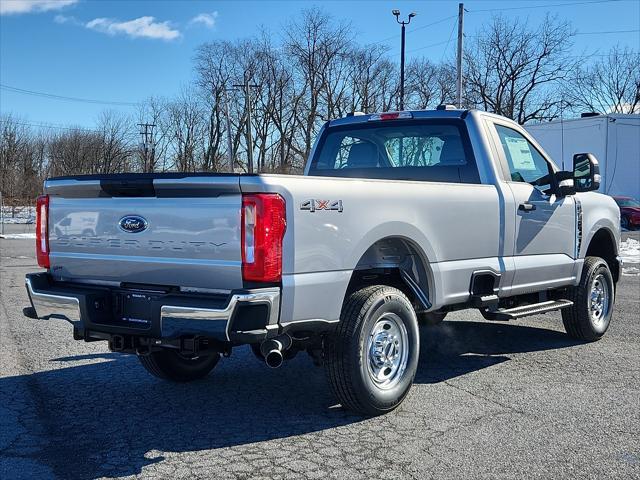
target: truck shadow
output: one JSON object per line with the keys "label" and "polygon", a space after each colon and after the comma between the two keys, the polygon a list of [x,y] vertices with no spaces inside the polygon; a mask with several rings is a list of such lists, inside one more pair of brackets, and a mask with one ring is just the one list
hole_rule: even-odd
{"label": "truck shadow", "polygon": [[445,321],[434,327],[421,328],[421,356],[414,383],[438,383],[510,360],[509,354],[559,349],[582,344],[569,338],[565,333],[542,328],[524,326],[506,323],[455,321],[456,322]]}
{"label": "truck shadow", "polygon": [[[164,452],[177,453],[235,447],[247,449],[241,453],[262,453],[265,446],[258,442],[321,431],[366,420],[336,407],[321,370],[314,368],[306,355],[301,354],[278,370],[271,370],[256,360],[246,348],[241,348],[229,359],[224,359],[208,379],[187,384],[173,384],[158,380],[147,374],[134,357],[107,353],[100,353],[54,359],[56,369],[32,374],[0,379],[0,391],[5,396],[13,392],[28,391],[36,415],[20,415],[20,428],[39,433],[38,448],[25,452],[10,445],[2,454],[14,458],[27,456],[49,467],[56,476],[67,479],[126,476],[140,474],[144,466],[164,461]],[[436,383],[506,361],[510,353],[561,348],[576,345],[559,332],[529,327],[472,322],[444,322],[441,326],[422,330],[422,354],[416,383]],[[71,362],[92,360],[90,364],[67,366]],[[23,400],[10,398],[12,404]]]}

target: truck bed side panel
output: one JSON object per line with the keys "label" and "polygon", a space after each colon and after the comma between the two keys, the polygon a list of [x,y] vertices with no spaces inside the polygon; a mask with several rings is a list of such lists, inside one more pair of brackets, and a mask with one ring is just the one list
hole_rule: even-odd
{"label": "truck bed side panel", "polygon": [[[387,237],[401,237],[411,240],[419,249],[429,264],[453,262],[449,268],[431,268],[439,277],[431,279],[436,295],[432,297],[434,305],[464,300],[463,295],[468,292],[471,273],[478,265],[495,266],[500,253],[500,216],[498,195],[495,186],[425,182],[345,179],[338,178],[263,175],[241,178],[241,191],[272,191],[280,193],[287,202],[287,230],[284,241],[284,260],[283,271],[285,275],[310,275],[300,282],[308,286],[314,277],[320,284],[305,289],[309,297],[301,298],[301,290],[296,289],[295,308],[290,309],[297,320],[314,315],[309,305],[318,305],[316,314],[320,317],[324,315],[329,305],[335,305],[338,313],[350,276],[337,273],[353,270],[367,249],[377,241]],[[307,210],[309,200],[328,201],[327,209]],[[287,302],[295,302],[285,290],[283,294],[283,312],[287,310]],[[331,209],[331,203],[339,201],[342,209]],[[316,272],[333,272],[337,275],[311,275]],[[446,285],[446,291],[437,286]],[[340,282],[340,289],[333,283]],[[299,281],[290,280],[293,285]]]}

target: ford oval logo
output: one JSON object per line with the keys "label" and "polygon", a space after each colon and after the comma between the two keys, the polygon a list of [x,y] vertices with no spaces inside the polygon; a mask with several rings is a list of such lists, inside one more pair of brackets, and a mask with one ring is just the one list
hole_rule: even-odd
{"label": "ford oval logo", "polygon": [[143,217],[134,215],[130,215],[122,218],[119,222],[119,226],[122,231],[129,233],[138,233],[144,231],[148,225],[147,221]]}

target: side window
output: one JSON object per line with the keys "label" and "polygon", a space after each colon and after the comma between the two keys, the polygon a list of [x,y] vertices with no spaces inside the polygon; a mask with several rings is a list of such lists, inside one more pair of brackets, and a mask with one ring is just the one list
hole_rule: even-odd
{"label": "side window", "polygon": [[551,187],[551,175],[552,171],[550,165],[527,139],[517,131],[510,128],[499,125],[495,125],[508,165],[511,178],[511,181],[529,183],[547,194]]}

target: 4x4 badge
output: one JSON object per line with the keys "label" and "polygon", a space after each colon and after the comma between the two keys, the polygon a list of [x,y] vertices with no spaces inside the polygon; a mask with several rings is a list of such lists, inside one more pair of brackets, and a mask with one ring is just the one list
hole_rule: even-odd
{"label": "4x4 badge", "polygon": [[329,200],[316,200],[312,199],[302,202],[300,206],[300,210],[308,211],[313,212],[320,210],[325,210],[343,212],[343,205],[342,200],[333,201]]}

